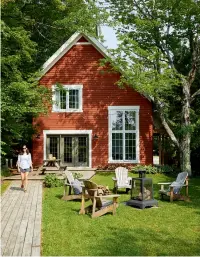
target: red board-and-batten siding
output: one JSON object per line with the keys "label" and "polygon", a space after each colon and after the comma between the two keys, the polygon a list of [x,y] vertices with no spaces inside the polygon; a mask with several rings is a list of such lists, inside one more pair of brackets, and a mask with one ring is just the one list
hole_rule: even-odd
{"label": "red board-and-batten siding", "polygon": [[[96,140],[92,139],[92,167],[96,167],[100,165],[108,165],[108,110],[108,106],[131,106],[133,105],[140,106],[139,116],[140,142],[140,164],[152,164],[153,157],[152,154],[152,137],[153,133],[152,116],[152,104],[144,97],[131,88],[121,89],[114,83],[119,79],[119,74],[109,73],[99,73],[102,69],[98,64],[103,57],[92,45],[75,45],[40,79],[40,84],[45,85],[50,88],[57,82],[64,84],[83,84],[83,112],[79,113],[49,113],[49,115],[38,118],[36,121],[40,123],[41,129],[41,134],[40,139],[34,139],[33,146],[33,163],[36,165],[41,164],[43,160],[43,135],[42,130],[92,130],[93,135],[97,134],[99,138]],[[79,42],[85,42],[82,38]]]}

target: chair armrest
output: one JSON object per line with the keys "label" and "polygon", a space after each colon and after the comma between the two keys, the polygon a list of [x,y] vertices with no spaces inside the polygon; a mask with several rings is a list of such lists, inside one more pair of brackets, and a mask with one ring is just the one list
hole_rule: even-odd
{"label": "chair armrest", "polygon": [[156,183],[159,185],[169,185],[173,182],[162,182],[160,183]]}
{"label": "chair armrest", "polygon": [[132,183],[132,177],[128,177],[128,181],[131,185]]}
{"label": "chair armrest", "polygon": [[117,181],[117,178],[113,177],[112,178],[113,181]]}
{"label": "chair armrest", "polygon": [[64,183],[64,185],[72,186],[72,184],[68,183]]}
{"label": "chair armrest", "polygon": [[117,194],[113,194],[111,195],[107,195],[99,196],[95,196],[95,198],[110,198],[119,197],[121,196]]}

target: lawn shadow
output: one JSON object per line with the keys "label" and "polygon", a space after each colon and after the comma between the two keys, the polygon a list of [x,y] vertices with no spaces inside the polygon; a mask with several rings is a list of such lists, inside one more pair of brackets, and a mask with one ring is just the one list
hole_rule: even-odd
{"label": "lawn shadow", "polygon": [[57,197],[55,198],[62,199],[63,195],[59,194],[54,196]]}
{"label": "lawn shadow", "polygon": [[[190,255],[197,255],[200,251],[200,247],[197,241],[193,243],[191,248],[191,240],[186,241],[180,239],[178,234],[172,234],[165,232],[160,232],[159,227],[155,227],[154,230],[148,227],[145,228],[145,223],[143,228],[131,228],[126,229],[113,226],[108,227],[110,233],[105,235],[104,240],[96,242],[94,239],[92,243],[91,242],[90,255],[107,256],[146,256],[150,255],[155,256]],[[161,245],[166,247],[160,247]]]}

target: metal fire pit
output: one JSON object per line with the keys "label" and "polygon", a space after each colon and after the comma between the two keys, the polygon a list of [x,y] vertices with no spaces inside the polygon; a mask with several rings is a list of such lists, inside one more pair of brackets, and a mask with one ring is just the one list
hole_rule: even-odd
{"label": "metal fire pit", "polygon": [[128,202],[127,200],[127,205],[141,208],[142,209],[146,208],[144,207],[158,206],[158,202],[153,198],[153,183],[151,178],[146,178],[146,171],[142,170],[140,171],[139,172],[139,178],[132,178],[131,198]]}

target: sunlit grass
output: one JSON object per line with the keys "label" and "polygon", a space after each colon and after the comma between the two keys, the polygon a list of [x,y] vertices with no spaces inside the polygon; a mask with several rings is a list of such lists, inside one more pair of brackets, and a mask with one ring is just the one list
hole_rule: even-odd
{"label": "sunlit grass", "polygon": [[10,184],[12,182],[8,181],[3,181],[3,183],[1,185],[1,195],[4,193]]}
{"label": "sunlit grass", "polygon": [[[140,256],[187,256],[200,255],[200,246],[199,242],[200,234],[200,179],[195,178],[189,181],[189,194],[192,202],[176,201],[172,203],[166,200],[164,201],[159,200],[158,189],[157,183],[163,181],[172,181],[172,178],[160,174],[158,175],[146,175],[153,178],[154,188],[154,197],[159,201],[159,208],[150,208],[141,210],[126,206],[123,202],[128,200],[131,197],[122,190],[120,194],[120,204],[116,215],[107,214],[99,218],[93,219],[88,215],[79,215],[78,212],[80,208],[80,201],[71,201],[65,202],[60,199],[63,193],[63,188],[44,189],[43,206],[42,237],[42,254],[45,256]],[[92,180],[98,184],[107,185],[112,189],[113,185],[112,177],[114,173],[102,173],[94,176]]]}

